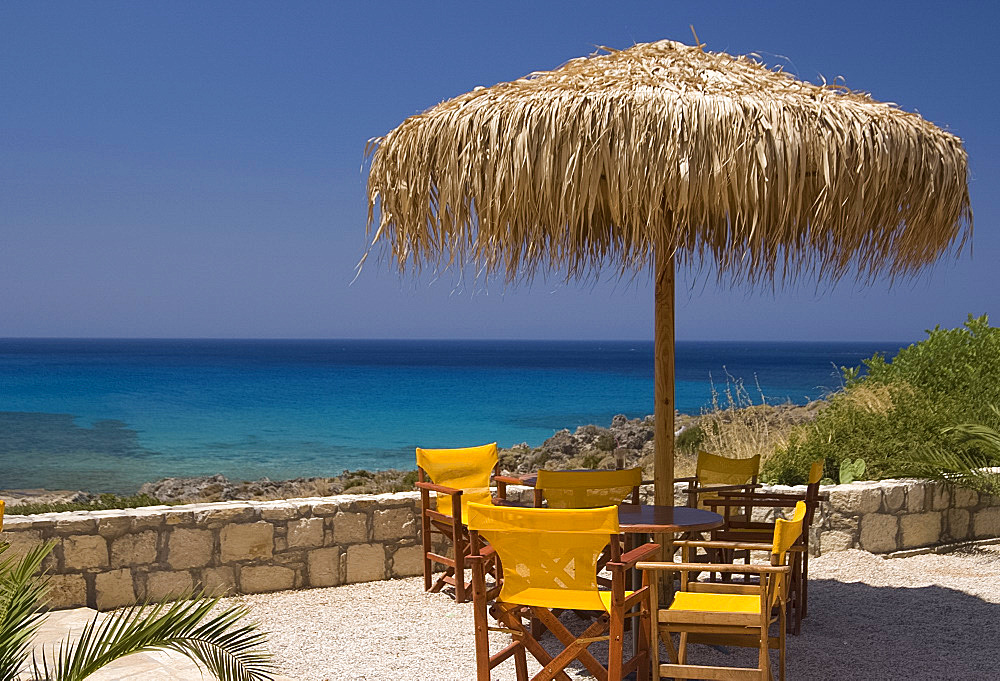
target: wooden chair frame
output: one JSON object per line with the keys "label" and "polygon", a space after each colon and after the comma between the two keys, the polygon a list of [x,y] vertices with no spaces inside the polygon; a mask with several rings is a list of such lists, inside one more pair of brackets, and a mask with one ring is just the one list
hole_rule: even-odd
{"label": "wooden chair frame", "polygon": [[[619,681],[634,671],[637,681],[648,681],[649,668],[648,643],[650,632],[649,588],[645,586],[626,597],[625,588],[629,570],[634,569],[638,562],[660,550],[658,544],[646,544],[623,555],[618,535],[610,535],[609,542],[612,560],[606,566],[612,575],[611,612],[601,612],[579,636],[574,636],[549,608],[505,603],[496,599],[502,587],[499,581],[487,589],[486,576],[491,568],[499,575],[503,573],[500,560],[494,549],[486,545],[476,531],[470,531],[470,539],[474,550],[468,561],[472,568],[472,580],[477,671],[476,681],[491,681],[491,669],[514,656],[517,681],[571,681],[563,670],[574,660],[579,660],[598,680]],[[538,621],[560,641],[565,648],[553,658],[538,641],[539,634],[532,631],[531,621]],[[639,629],[635,655],[625,661],[623,641],[626,618],[639,617]],[[489,631],[499,631],[511,634],[512,642],[494,655],[489,654]],[[608,640],[609,660],[606,668],[587,649],[591,643]],[[527,652],[542,665],[542,670],[529,680],[527,669]],[[487,614],[491,615],[501,626],[489,626]]]}
{"label": "wooden chair frame", "polygon": [[[793,508],[798,501],[804,501],[807,509],[803,524],[803,530],[797,542],[793,555],[788,612],[788,632],[798,636],[801,631],[801,621],[807,616],[808,590],[809,532],[819,502],[829,500],[829,494],[819,492],[819,482],[808,485],[805,493],[738,492],[734,491],[722,492],[719,499],[706,499],[705,503],[716,513],[721,508],[725,523],[722,528],[712,531],[712,540],[719,542],[765,542],[773,535],[775,524],[771,522],[752,521],[748,518],[730,518],[730,512],[733,507],[739,507],[749,500],[757,508]],[[735,562],[737,550],[731,548],[723,548],[717,554],[721,562]],[[745,562],[749,562],[749,551],[742,552]]]}
{"label": "wooden chair frame", "polygon": [[[674,543],[682,549],[682,563],[638,563],[639,569],[644,570],[643,583],[649,586],[651,603],[658,603],[658,579],[650,578],[649,571],[680,572],[680,591],[760,595],[759,613],[709,613],[698,611],[654,610],[650,632],[650,655],[654,681],[662,677],[686,679],[711,679],[721,681],[755,680],[768,681],[772,679],[769,651],[776,648],[779,652],[779,681],[785,680],[785,646],[787,585],[791,575],[790,552],[783,565],[778,563],[778,557],[772,554],[770,565],[736,565],[727,563],[711,564],[691,562],[692,551],[698,549],[719,549],[722,542],[683,540]],[[688,643],[696,643],[759,648],[758,665],[755,669],[693,665],[687,663],[687,647]],[[757,576],[757,583],[706,583],[694,581],[690,576],[707,570],[725,573],[751,573]],[[763,543],[739,543],[735,548],[753,551],[772,551],[772,545]],[[661,639],[667,644],[669,662],[661,665],[659,657],[659,643]],[[770,635],[769,630],[774,621],[778,623],[776,636]],[[679,634],[679,645],[674,647],[672,635]]]}
{"label": "wooden chair frame", "polygon": [[[417,471],[418,479],[415,485],[421,495],[421,518],[424,582],[426,591],[438,592],[446,585],[454,586],[456,602],[461,603],[469,601],[471,582],[466,582],[464,578],[468,557],[472,554],[468,531],[463,521],[461,501],[463,490],[433,483],[428,481],[426,472],[418,466]],[[431,492],[450,496],[453,515],[448,515],[438,512],[432,503]],[[452,544],[452,556],[445,555],[435,552],[434,535],[440,536]],[[435,563],[446,566],[445,572],[434,581],[433,572]],[[502,493],[502,500],[506,499],[506,482],[500,482]],[[490,475],[494,480],[498,479],[499,463]]]}

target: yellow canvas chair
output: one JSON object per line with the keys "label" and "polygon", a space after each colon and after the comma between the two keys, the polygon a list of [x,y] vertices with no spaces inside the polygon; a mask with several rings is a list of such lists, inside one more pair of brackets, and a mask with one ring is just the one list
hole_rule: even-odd
{"label": "yellow canvas chair", "polygon": [[[733,458],[716,455],[703,451],[699,451],[696,466],[696,476],[676,478],[674,482],[687,482],[688,507],[705,508],[704,499],[708,496],[718,495],[720,492],[735,491],[751,492],[754,488],[758,487],[757,480],[760,464],[760,454],[747,458]],[[747,518],[752,509],[747,509]]]}
{"label": "yellow canvas chair", "polygon": [[[786,609],[791,573],[791,555],[801,533],[807,505],[800,500],[790,520],[777,519],[771,544],[752,543],[738,544],[741,549],[770,552],[770,564],[739,565],[690,563],[691,551],[697,548],[716,548],[713,541],[676,541],[682,549],[682,563],[638,563],[641,570],[681,572],[680,588],[669,607],[657,610],[653,618],[651,638],[653,678],[669,677],[682,679],[755,680],[769,681],[772,677],[769,649],[778,649],[780,681],[785,680],[785,651]],[[692,643],[733,646],[756,647],[759,651],[757,668],[716,667],[687,664],[687,646]],[[757,583],[736,583],[698,582],[690,579],[690,574],[706,571],[750,573],[758,576]],[[657,579],[651,579],[647,571],[643,581],[649,584],[651,603],[657,603]],[[668,664],[659,664],[659,639],[666,644],[669,660]],[[770,635],[770,627],[777,620],[777,636]],[[679,644],[675,648],[672,636],[679,634]]]}
{"label": "yellow canvas chair", "polygon": [[[775,529],[775,523],[730,517],[730,510],[734,507],[739,507],[749,498],[755,508],[793,508],[800,500],[806,504],[806,512],[803,523],[803,530],[797,543],[799,549],[793,553],[788,620],[789,632],[797,636],[801,630],[801,621],[807,614],[809,542],[809,530],[820,502],[829,499],[828,495],[819,491],[825,461],[820,459],[812,463],[805,493],[750,492],[721,492],[719,499],[706,499],[706,504],[710,509],[723,515],[726,521],[723,527],[712,532],[712,540],[726,542],[755,542],[768,541]],[[730,550],[720,550],[722,562],[734,562],[737,552]],[[742,552],[745,560],[749,563],[749,552]]]}
{"label": "yellow canvas chair", "polygon": [[[468,534],[464,521],[470,501],[491,504],[490,478],[496,471],[498,458],[496,442],[476,447],[445,449],[432,449],[416,448],[418,475],[416,486],[421,495],[421,518],[425,590],[437,592],[447,584],[454,585],[456,602],[467,602],[469,585],[465,580],[466,559],[469,554]],[[435,534],[451,544],[451,555],[443,555],[435,552]],[[445,572],[434,582],[433,574],[435,564],[445,565]],[[432,502],[431,492],[436,495]]]}
{"label": "yellow canvas chair", "polygon": [[[527,681],[526,653],[530,653],[544,668],[532,679],[570,681],[563,669],[577,659],[597,678],[616,681],[635,670],[640,681],[646,681],[648,671],[649,587],[630,592],[625,589],[627,570],[659,549],[657,544],[646,544],[626,554],[621,555],[617,508],[572,509],[523,508],[469,504],[468,521],[474,552],[472,558],[477,681],[490,681],[492,669],[513,656],[518,680]],[[595,611],[598,617],[576,637],[553,614],[552,609]],[[635,655],[626,660],[623,642],[626,619],[637,605],[641,631]],[[565,648],[553,658],[541,645],[525,620],[539,619]],[[599,590],[597,579],[597,558],[609,544],[612,558],[607,567],[613,577],[610,591]],[[512,634],[512,643],[491,656],[488,634],[493,629]],[[498,559],[502,569],[503,580],[488,590],[485,577],[489,563]],[[607,668],[587,650],[596,641],[608,641],[608,663]],[[500,623],[500,629],[488,626],[487,605],[493,599],[489,612]]]}
{"label": "yellow canvas chair", "polygon": [[624,503],[639,504],[639,489],[642,482],[642,468],[617,470],[568,471],[538,470],[535,488],[542,493],[536,496],[536,506],[540,506],[543,498],[549,508],[594,508]]}

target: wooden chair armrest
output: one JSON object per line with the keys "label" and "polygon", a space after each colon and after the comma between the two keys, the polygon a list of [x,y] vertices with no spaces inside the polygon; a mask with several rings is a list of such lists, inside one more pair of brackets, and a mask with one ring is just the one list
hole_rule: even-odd
{"label": "wooden chair armrest", "polygon": [[655,543],[646,543],[622,555],[618,562],[608,562],[609,567],[631,568],[640,560],[654,553],[660,549],[660,545]]}
{"label": "wooden chair armrest", "polygon": [[[688,477],[673,478],[675,483],[682,482],[695,482],[698,480],[697,476],[690,476]],[[645,480],[643,484],[647,484]],[[649,481],[652,482],[654,481]]]}
{"label": "wooden chair armrest", "polygon": [[690,489],[685,491],[685,493],[694,493],[698,494],[715,493],[719,493],[727,491],[738,491],[742,490],[745,494],[747,488],[755,489],[764,486],[760,483],[748,483],[741,485],[707,485],[705,486],[697,485]]}
{"label": "wooden chair armrest", "polygon": [[672,545],[676,547],[707,548],[771,551],[773,545],[768,543],[712,540],[680,540],[672,542]]}
{"label": "wooden chair armrest", "polygon": [[720,506],[725,507],[741,507],[749,504],[755,507],[769,507],[782,508],[793,507],[797,501],[793,500],[778,500],[767,497],[757,497],[746,495],[748,496],[728,496],[724,498],[708,498],[701,501],[707,506],[716,507]]}
{"label": "wooden chair armrest", "polygon": [[636,567],[641,570],[678,571],[689,572],[719,572],[742,573],[754,573],[758,574],[769,573],[786,573],[791,571],[791,566],[777,566],[757,564],[744,565],[740,564],[690,563],[656,562],[639,562]]}
{"label": "wooden chair armrest", "polygon": [[496,482],[501,482],[507,484],[520,485],[524,485],[523,480],[517,477],[502,475],[495,475],[492,479]]}
{"label": "wooden chair armrest", "polygon": [[420,489],[424,489],[450,495],[461,494],[463,490],[449,487],[428,482],[418,482],[414,485]]}

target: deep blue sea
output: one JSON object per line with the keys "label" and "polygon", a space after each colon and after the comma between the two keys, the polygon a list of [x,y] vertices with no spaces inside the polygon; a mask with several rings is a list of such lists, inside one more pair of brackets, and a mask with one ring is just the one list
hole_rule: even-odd
{"label": "deep blue sea", "polygon": [[[616,413],[638,418],[653,411],[653,342],[330,340],[112,340],[0,339],[0,489],[37,487],[132,492],[143,482],[164,477],[222,473],[235,480],[341,474],[346,469],[413,468],[413,446],[460,446],[497,440],[502,447],[522,442],[537,446],[557,430],[590,423],[607,425]],[[876,351],[893,357],[902,343],[826,343],[678,342],[676,347],[677,405],[682,412],[697,413],[711,403],[710,379],[723,388],[727,374],[745,383],[755,403],[760,401],[757,384],[768,401],[805,403],[840,386],[839,366],[854,366]]]}

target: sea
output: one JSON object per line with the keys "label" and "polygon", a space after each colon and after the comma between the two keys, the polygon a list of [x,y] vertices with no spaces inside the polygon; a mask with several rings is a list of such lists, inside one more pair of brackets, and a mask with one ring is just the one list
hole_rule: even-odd
{"label": "sea", "polygon": [[[609,425],[616,413],[637,419],[653,412],[654,353],[652,341],[238,340],[0,339],[0,489],[81,489],[96,492],[134,493],[142,483],[166,477],[223,474],[236,481],[337,475],[347,470],[413,469],[415,447],[453,447],[497,441],[503,448],[524,442],[535,447],[561,429],[588,424]],[[854,367],[877,352],[891,359],[904,343],[826,342],[680,342],[676,346],[676,400],[679,411],[694,414],[713,406],[713,389],[724,407],[733,388],[740,384],[753,403],[806,403],[841,387],[841,366]]]}

